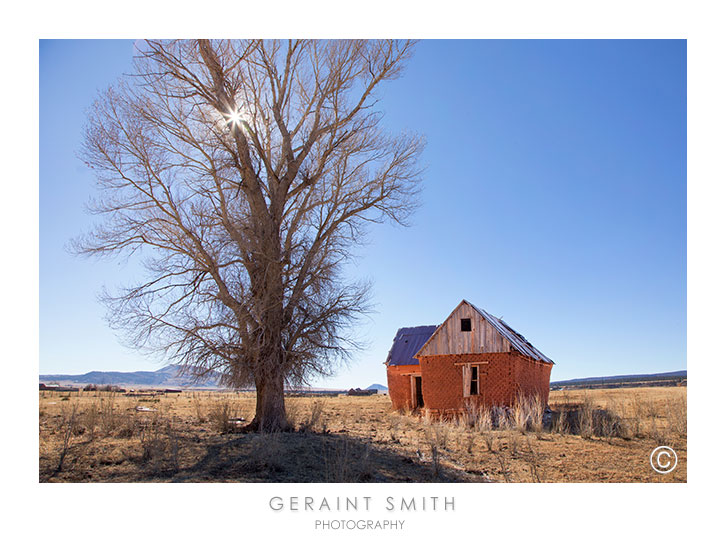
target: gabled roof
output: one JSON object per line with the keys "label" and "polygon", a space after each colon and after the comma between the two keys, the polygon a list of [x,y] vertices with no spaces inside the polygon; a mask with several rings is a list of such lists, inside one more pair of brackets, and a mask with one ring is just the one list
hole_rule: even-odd
{"label": "gabled roof", "polygon": [[553,364],[555,363],[537,349],[522,335],[516,331],[501,319],[495,317],[487,312],[464,299],[456,307],[441,325],[439,325],[436,329],[424,342],[420,344],[420,348],[415,352],[414,356],[417,356],[425,347],[435,334],[451,317],[462,304],[466,304],[472,308],[504,338],[509,342],[514,349],[524,355],[534,359]]}
{"label": "gabled roof", "polygon": [[414,357],[420,349],[428,340],[438,327],[434,324],[429,326],[424,326],[400,328],[397,332],[385,363],[388,365],[414,365],[420,363]]}
{"label": "gabled roof", "polygon": [[521,353],[535,359],[554,364],[552,360],[547,357],[532,345],[524,336],[517,332],[501,319],[494,317],[484,310],[465,300],[463,301],[467,303],[472,307],[503,336],[510,342],[513,347]]}

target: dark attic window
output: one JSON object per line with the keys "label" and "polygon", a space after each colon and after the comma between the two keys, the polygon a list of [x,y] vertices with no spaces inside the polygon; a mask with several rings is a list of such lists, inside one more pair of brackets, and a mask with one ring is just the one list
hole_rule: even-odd
{"label": "dark attic window", "polygon": [[464,332],[469,332],[472,330],[471,323],[471,319],[469,318],[462,318],[461,321],[461,331]]}

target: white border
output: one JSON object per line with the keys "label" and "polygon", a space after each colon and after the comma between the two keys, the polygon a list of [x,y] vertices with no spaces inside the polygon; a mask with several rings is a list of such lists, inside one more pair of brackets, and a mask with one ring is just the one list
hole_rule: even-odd
{"label": "white border", "polygon": [[[5,15],[5,69],[3,75],[5,191],[2,230],[5,234],[2,274],[5,301],[2,322],[6,367],[16,368],[5,379],[10,388],[6,402],[3,457],[8,479],[4,495],[12,498],[5,533],[34,533],[60,540],[172,538],[216,540],[229,537],[240,540],[327,537],[305,529],[304,515],[275,516],[265,505],[271,493],[368,495],[405,494],[455,495],[458,504],[454,522],[438,514],[419,515],[405,534],[423,540],[461,536],[521,540],[647,540],[688,538],[692,529],[706,534],[718,519],[719,493],[708,499],[706,489],[719,483],[720,453],[711,437],[719,433],[723,355],[717,343],[722,335],[723,282],[722,255],[723,213],[723,137],[722,17],[710,9],[717,4],[656,1],[466,3],[456,1],[422,6],[420,2],[367,2],[343,9],[341,2],[278,2],[267,4],[167,2],[163,4],[136,1],[105,5],[90,1],[32,5]],[[38,353],[38,221],[37,158],[38,38],[75,37],[187,37],[208,36],[422,37],[535,38],[687,38],[688,42],[688,349],[690,427],[688,484],[675,485],[277,485],[41,485],[37,484],[36,381]],[[363,537],[370,534],[333,534],[336,539]]]}

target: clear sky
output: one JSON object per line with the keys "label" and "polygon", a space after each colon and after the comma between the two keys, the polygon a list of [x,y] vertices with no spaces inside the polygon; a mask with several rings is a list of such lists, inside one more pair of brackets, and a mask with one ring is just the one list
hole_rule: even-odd
{"label": "clear sky", "polygon": [[[427,136],[422,204],[410,227],[374,226],[350,274],[373,279],[376,312],[364,320],[360,332],[369,344],[336,377],[316,384],[335,388],[386,384],[383,362],[398,327],[441,323],[463,297],[505,320],[555,362],[551,380],[589,376],[670,371],[686,368],[686,41],[422,41],[402,78],[385,86],[380,105],[390,130],[413,130]],[[96,94],[132,68],[133,41],[40,41],[40,373],[81,373],[92,370],[154,370],[165,364],[122,347],[103,319],[105,308],[95,299],[103,285],[113,288],[139,273],[133,262],[87,260],[70,255],[65,248],[70,239],[88,228],[94,219],[84,212],[84,204],[94,192],[92,175],[77,157],[86,111]]]}

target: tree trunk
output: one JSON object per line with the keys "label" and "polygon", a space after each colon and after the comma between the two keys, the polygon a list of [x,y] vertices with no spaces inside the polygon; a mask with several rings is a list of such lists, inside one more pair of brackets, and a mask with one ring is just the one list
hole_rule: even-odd
{"label": "tree trunk", "polygon": [[286,431],[291,429],[287,419],[284,401],[284,354],[282,350],[282,331],[284,327],[283,313],[284,291],[281,257],[280,225],[281,220],[275,207],[275,201],[273,197],[270,206],[271,210],[267,209],[263,202],[252,205],[250,209],[253,222],[258,230],[256,234],[261,242],[257,251],[257,256],[249,271],[252,297],[261,328],[260,336],[261,342],[258,362],[255,369],[255,382],[257,397],[255,417],[247,429],[252,431],[267,432]]}
{"label": "tree trunk", "polygon": [[292,428],[287,420],[286,411],[284,401],[284,381],[281,372],[273,375],[260,376],[256,380],[256,392],[257,396],[256,405],[256,412],[253,420],[246,428],[246,430],[264,432],[287,431]]}

